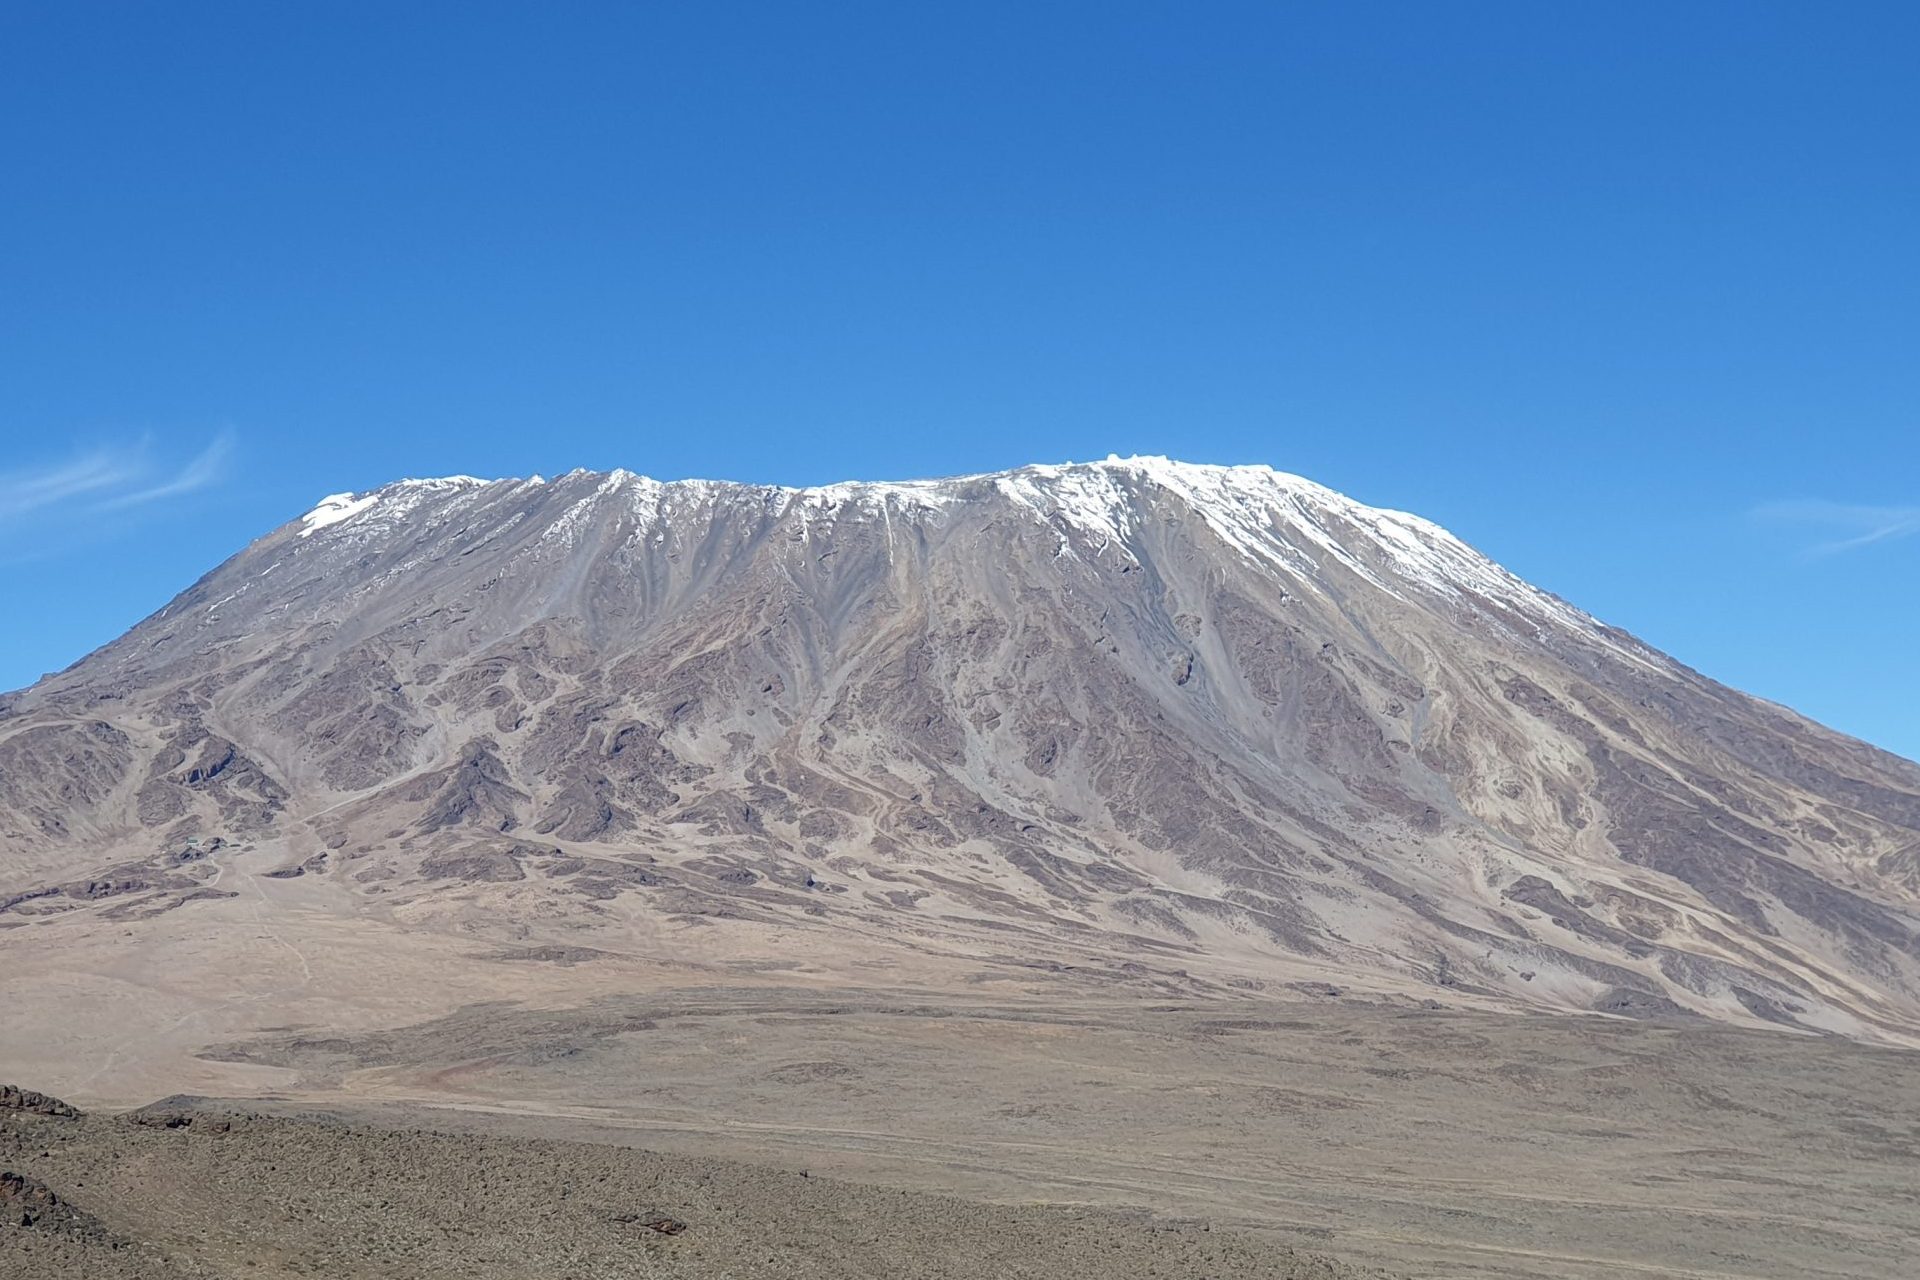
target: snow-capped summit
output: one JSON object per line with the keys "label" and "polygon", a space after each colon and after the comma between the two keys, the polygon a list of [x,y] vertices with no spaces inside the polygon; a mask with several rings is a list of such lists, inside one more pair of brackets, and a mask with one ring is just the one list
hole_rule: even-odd
{"label": "snow-capped summit", "polygon": [[[1308,479],[1265,466],[1193,464],[1160,456],[1111,457],[1099,462],[1030,465],[1000,472],[904,481],[845,481],[806,488],[693,479],[662,482],[621,468],[602,473],[575,469],[554,482],[552,498],[561,504],[544,536],[571,545],[594,520],[610,516],[635,522],[636,534],[682,519],[690,509],[727,507],[810,522],[899,515],[926,517],[992,504],[1075,535],[1060,542],[1063,553],[1137,556],[1134,547],[1156,505],[1175,501],[1236,553],[1307,590],[1325,590],[1331,573],[1354,575],[1398,598],[1436,594],[1456,603],[1482,600],[1496,604],[1503,618],[1574,627],[1639,662],[1656,656],[1546,592],[1533,588],[1433,522],[1404,512],[1368,506]],[[408,525],[498,505],[498,495],[548,487],[544,479],[486,481],[458,475],[442,479],[401,481],[366,493],[329,495],[301,519],[299,537],[327,529],[359,545],[406,535]]]}

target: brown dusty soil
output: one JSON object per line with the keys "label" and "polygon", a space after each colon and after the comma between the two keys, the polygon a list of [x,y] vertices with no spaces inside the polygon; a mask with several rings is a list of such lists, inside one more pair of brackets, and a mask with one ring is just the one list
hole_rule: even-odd
{"label": "brown dusty soil", "polygon": [[15,1112],[0,1117],[0,1167],[31,1170],[1,1178],[0,1231],[0,1274],[15,1280],[185,1280],[189,1277],[462,1277],[554,1280],[921,1277],[963,1280],[998,1278],[1270,1277],[1274,1280],[1349,1280],[1369,1273],[1314,1260],[1270,1241],[1197,1223],[1060,1207],[989,1205],[717,1160],[655,1154],[617,1146],[351,1125],[332,1117],[278,1118],[200,1102],[176,1102],[125,1115],[60,1118]]}
{"label": "brown dusty soil", "polygon": [[[572,1007],[493,1003],[367,1032],[287,1026],[201,1047],[199,1064],[232,1084],[256,1084],[246,1109],[288,1117],[320,1110],[384,1129],[460,1131],[504,1161],[517,1140],[568,1140],[673,1153],[669,1156],[593,1155],[637,1170],[700,1171],[753,1191],[717,1203],[757,1206],[768,1189],[832,1183],[849,1202],[918,1206],[884,1229],[901,1259],[861,1255],[870,1271],[797,1270],[791,1274],[959,1275],[984,1245],[952,1222],[1079,1223],[1069,1231],[1123,1242],[1145,1220],[1208,1222],[1211,1232],[1146,1233],[1115,1249],[1148,1258],[1177,1238],[1164,1275],[1208,1275],[1195,1243],[1250,1239],[1431,1280],[1611,1280],[1615,1277],[1911,1280],[1920,1248],[1920,1054],[1843,1040],[1697,1024],[1525,1016],[1315,1000],[1165,1001],[969,997],[955,994],[733,986],[608,995]],[[268,1153],[238,1165],[263,1180],[212,1238],[289,1231],[301,1249],[322,1249],[329,1208],[305,1226],[284,1207],[321,1194],[346,1174],[303,1172]],[[19,1168],[112,1224],[154,1184],[214,1175],[217,1144],[158,1146],[144,1129],[123,1141],[152,1160],[129,1195],[99,1200],[99,1162],[82,1187],[55,1159]],[[84,1061],[21,1081],[98,1110],[134,1105],[163,1092],[105,1094],[81,1085],[96,1069]],[[391,1239],[427,1239],[467,1211],[382,1192]],[[537,1231],[546,1201],[498,1182],[475,1186],[511,1232]],[[726,1230],[784,1252],[806,1237],[780,1219],[739,1217]],[[1052,1276],[1108,1275],[1092,1244],[1053,1257]],[[397,1139],[427,1168],[445,1156],[464,1167],[465,1148],[422,1138]],[[240,1151],[281,1131],[270,1126],[224,1149]],[[355,1208],[359,1232],[381,1221]]]}

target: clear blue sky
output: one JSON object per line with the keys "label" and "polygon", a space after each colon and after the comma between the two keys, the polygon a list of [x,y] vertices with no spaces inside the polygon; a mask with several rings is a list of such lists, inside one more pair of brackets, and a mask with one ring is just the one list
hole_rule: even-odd
{"label": "clear blue sky", "polygon": [[1920,106],[1920,8],[1909,4],[763,4],[95,4],[9,3],[0,18],[0,589],[0,688],[21,685],[110,638],[233,550],[327,494],[421,474],[550,474],[576,466],[797,483],[949,473],[1134,452],[1271,464],[1440,521],[1516,570],[1710,673],[1912,756],[1920,749]]}

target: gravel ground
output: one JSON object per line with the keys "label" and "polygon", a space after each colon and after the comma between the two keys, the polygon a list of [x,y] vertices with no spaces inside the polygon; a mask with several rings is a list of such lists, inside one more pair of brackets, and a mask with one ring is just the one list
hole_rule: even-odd
{"label": "gravel ground", "polygon": [[551,1280],[915,1277],[929,1280],[1178,1277],[1344,1280],[1383,1273],[1350,1268],[1210,1224],[1056,1206],[1009,1206],[851,1183],[800,1172],[605,1145],[351,1124],[328,1117],[266,1116],[203,1101],[174,1100],[120,1116],[52,1116],[13,1110],[0,1116],[0,1208],[0,1276],[97,1280],[246,1276],[541,1278]]}

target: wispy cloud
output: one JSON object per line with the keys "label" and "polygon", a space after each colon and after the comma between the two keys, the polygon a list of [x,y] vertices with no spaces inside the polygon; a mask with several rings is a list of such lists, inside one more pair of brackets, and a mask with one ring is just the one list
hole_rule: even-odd
{"label": "wispy cloud", "polygon": [[220,432],[206,447],[170,476],[147,483],[142,487],[105,497],[95,504],[99,510],[115,510],[138,506],[194,492],[207,487],[221,479],[234,447],[234,440],[231,432]]}
{"label": "wispy cloud", "polygon": [[223,431],[211,437],[201,449],[183,461],[160,458],[149,440],[93,449],[65,460],[37,467],[0,472],[0,523],[11,523],[31,514],[42,520],[64,514],[104,513],[144,506],[204,489],[222,479],[236,443],[231,432]]}
{"label": "wispy cloud", "polygon": [[34,470],[0,473],[0,518],[24,515],[46,507],[125,485],[133,474],[121,461],[104,451],[97,451],[55,466]]}
{"label": "wispy cloud", "polygon": [[1754,516],[1772,523],[1796,525],[1825,532],[1825,538],[1804,548],[1804,554],[1813,557],[1835,554],[1878,543],[1920,534],[1920,506],[1883,506],[1843,503],[1820,500],[1801,500],[1766,504],[1755,509]]}

